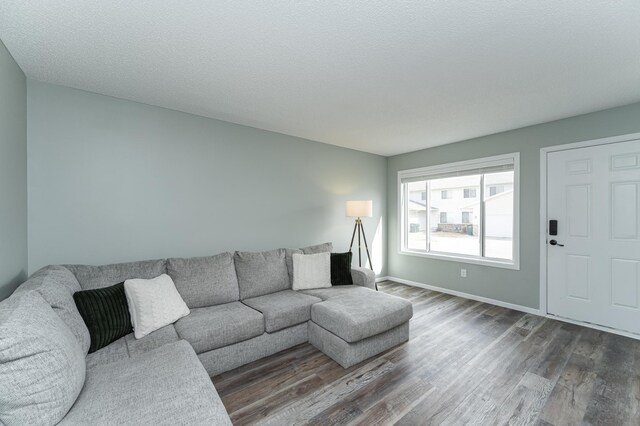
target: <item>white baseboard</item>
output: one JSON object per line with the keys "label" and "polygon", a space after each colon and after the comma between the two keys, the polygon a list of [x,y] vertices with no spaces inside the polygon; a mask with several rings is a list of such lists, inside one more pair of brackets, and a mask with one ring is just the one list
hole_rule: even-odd
{"label": "white baseboard", "polygon": [[389,280],[389,277],[385,276],[383,277],[376,277],[375,281],[376,283]]}
{"label": "white baseboard", "polygon": [[403,284],[440,292],[468,299],[474,300],[499,306],[535,315],[544,316],[539,309],[532,308],[524,306],[501,301],[471,294],[448,289],[395,277],[390,276],[385,278],[386,280],[393,281]]}
{"label": "white baseboard", "polygon": [[386,280],[393,281],[403,284],[440,292],[468,299],[474,300],[499,306],[527,313],[546,317],[552,319],[602,331],[627,337],[638,340],[640,340],[640,335],[629,332],[623,330],[619,330],[590,323],[578,321],[541,312],[540,310],[520,305],[513,304],[497,300],[444,288],[390,276],[379,280],[377,282]]}
{"label": "white baseboard", "polygon": [[637,340],[640,340],[640,335],[630,332],[616,329],[586,322],[574,320],[567,318],[551,314],[547,314],[546,317],[555,320],[569,323],[610,333],[630,338]]}

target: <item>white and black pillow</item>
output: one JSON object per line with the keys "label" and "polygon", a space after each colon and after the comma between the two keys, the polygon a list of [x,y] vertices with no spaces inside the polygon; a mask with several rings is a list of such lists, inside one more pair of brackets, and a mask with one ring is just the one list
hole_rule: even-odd
{"label": "white and black pillow", "polygon": [[90,343],[89,354],[132,332],[132,324],[124,288],[124,282],[110,286],[98,289],[82,290],[74,293],[73,298],[79,313],[83,319],[90,335]]}
{"label": "white and black pillow", "polygon": [[309,254],[308,255],[297,253],[292,254],[293,264],[293,282],[292,286],[293,290],[302,290],[331,287],[331,270],[330,253],[326,252],[325,253]]}
{"label": "white and black pillow", "polygon": [[135,339],[139,339],[156,330],[173,323],[191,312],[178,292],[173,281],[169,275],[163,274],[153,279],[129,279],[124,282],[124,287],[134,332]]}
{"label": "white and black pillow", "polygon": [[332,285],[352,285],[353,281],[351,273],[352,252],[339,253],[331,253],[331,281]]}

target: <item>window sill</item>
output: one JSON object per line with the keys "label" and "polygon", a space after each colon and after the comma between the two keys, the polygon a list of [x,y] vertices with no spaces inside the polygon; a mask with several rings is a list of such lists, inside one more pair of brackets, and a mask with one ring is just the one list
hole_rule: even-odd
{"label": "window sill", "polygon": [[439,253],[432,253],[404,250],[399,250],[397,254],[449,261],[493,267],[514,270],[520,270],[518,262],[504,261],[496,259],[487,259],[468,256]]}

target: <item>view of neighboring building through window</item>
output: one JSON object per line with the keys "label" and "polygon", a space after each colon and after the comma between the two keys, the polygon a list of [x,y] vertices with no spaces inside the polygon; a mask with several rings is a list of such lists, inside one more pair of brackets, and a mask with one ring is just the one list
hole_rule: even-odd
{"label": "view of neighboring building through window", "polygon": [[492,196],[496,195],[505,191],[505,186],[503,185],[491,185],[489,186],[488,187],[489,191],[489,195]]}
{"label": "view of neighboring building through window", "polygon": [[488,167],[471,167],[468,175],[456,170],[455,176],[447,176],[447,173],[436,173],[430,178],[427,168],[424,178],[411,177],[409,182],[401,183],[400,189],[408,201],[402,204],[404,223],[401,230],[403,236],[403,251],[452,255],[484,259],[495,259],[499,261],[514,261],[514,203],[515,167],[513,159],[510,164]]}

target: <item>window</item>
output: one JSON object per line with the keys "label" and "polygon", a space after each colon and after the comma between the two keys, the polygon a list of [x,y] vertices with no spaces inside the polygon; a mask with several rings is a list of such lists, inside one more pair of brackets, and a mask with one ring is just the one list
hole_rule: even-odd
{"label": "window", "polygon": [[505,186],[503,185],[489,185],[488,188],[489,196],[493,196],[503,192],[505,191]]}
{"label": "window", "polygon": [[426,191],[422,191],[421,194],[421,200],[424,200],[422,201],[426,200]]}
{"label": "window", "polygon": [[[400,253],[462,262],[475,263],[514,269],[519,269],[519,254],[518,239],[519,215],[518,211],[519,199],[519,154],[505,155],[399,172],[400,228]],[[427,195],[417,204],[411,195],[417,191]],[[455,192],[463,196],[452,197]]]}
{"label": "window", "polygon": [[464,198],[467,199],[472,198],[476,198],[477,196],[477,190],[474,188],[465,188],[464,191]]}

